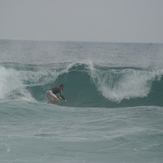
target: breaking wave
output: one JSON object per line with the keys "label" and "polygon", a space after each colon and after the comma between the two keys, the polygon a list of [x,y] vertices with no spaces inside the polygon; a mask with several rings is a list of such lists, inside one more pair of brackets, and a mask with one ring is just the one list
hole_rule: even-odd
{"label": "breaking wave", "polygon": [[[154,105],[163,106],[163,99],[162,101],[163,93],[163,69],[142,68],[122,67],[110,67],[98,65],[91,63],[84,64],[74,63],[62,63],[46,65],[47,64],[37,65],[33,65],[10,63],[4,63],[0,65],[0,100],[23,100],[39,102],[46,102],[45,93],[47,89],[58,86],[62,83],[66,84],[66,88],[64,92],[65,98],[69,101],[68,106],[89,107],[122,107],[131,106]],[[59,101],[58,105],[63,105],[65,104]]]}

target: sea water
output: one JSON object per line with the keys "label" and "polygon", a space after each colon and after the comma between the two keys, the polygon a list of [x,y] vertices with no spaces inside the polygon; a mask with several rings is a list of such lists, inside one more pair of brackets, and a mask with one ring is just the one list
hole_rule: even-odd
{"label": "sea water", "polygon": [[[163,57],[163,44],[139,43],[112,43],[78,42],[30,41],[0,40],[0,162],[3,163],[163,163]],[[60,85],[64,83],[66,87],[63,93],[68,102],[68,104],[61,100],[56,104],[48,104],[44,93],[49,89]]]}

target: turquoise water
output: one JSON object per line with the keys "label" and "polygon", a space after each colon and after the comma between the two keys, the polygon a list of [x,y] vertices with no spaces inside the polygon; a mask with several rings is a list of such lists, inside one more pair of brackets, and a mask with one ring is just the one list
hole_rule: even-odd
{"label": "turquoise water", "polygon": [[[163,68],[162,64],[163,54],[163,44],[110,43],[72,42],[15,41],[5,40],[0,40],[0,54],[1,58],[0,63],[0,162],[7,163],[42,163],[46,162],[51,163],[73,163],[141,163],[162,163],[163,157],[163,97]],[[68,102],[59,101],[56,105],[48,104],[45,95],[46,90],[61,84],[62,83],[66,84],[66,88],[63,93]]]}

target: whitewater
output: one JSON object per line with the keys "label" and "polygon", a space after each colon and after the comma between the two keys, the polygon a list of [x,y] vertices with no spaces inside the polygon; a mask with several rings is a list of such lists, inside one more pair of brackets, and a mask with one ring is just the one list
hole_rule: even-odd
{"label": "whitewater", "polygon": [[[141,163],[162,163],[163,157],[163,70],[163,44],[141,43],[115,43],[81,42],[30,41],[0,40],[0,162],[5,163],[73,163]],[[64,83],[66,87],[63,93],[68,103],[61,100],[56,105],[48,104],[44,93],[49,89],[60,85]]]}

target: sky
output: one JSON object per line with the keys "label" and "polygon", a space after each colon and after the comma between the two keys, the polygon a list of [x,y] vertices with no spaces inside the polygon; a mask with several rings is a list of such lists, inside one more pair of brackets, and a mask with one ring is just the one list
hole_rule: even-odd
{"label": "sky", "polygon": [[0,0],[0,39],[25,40],[37,40],[70,41],[81,41],[104,42],[128,42],[151,43],[163,43],[163,0]]}

